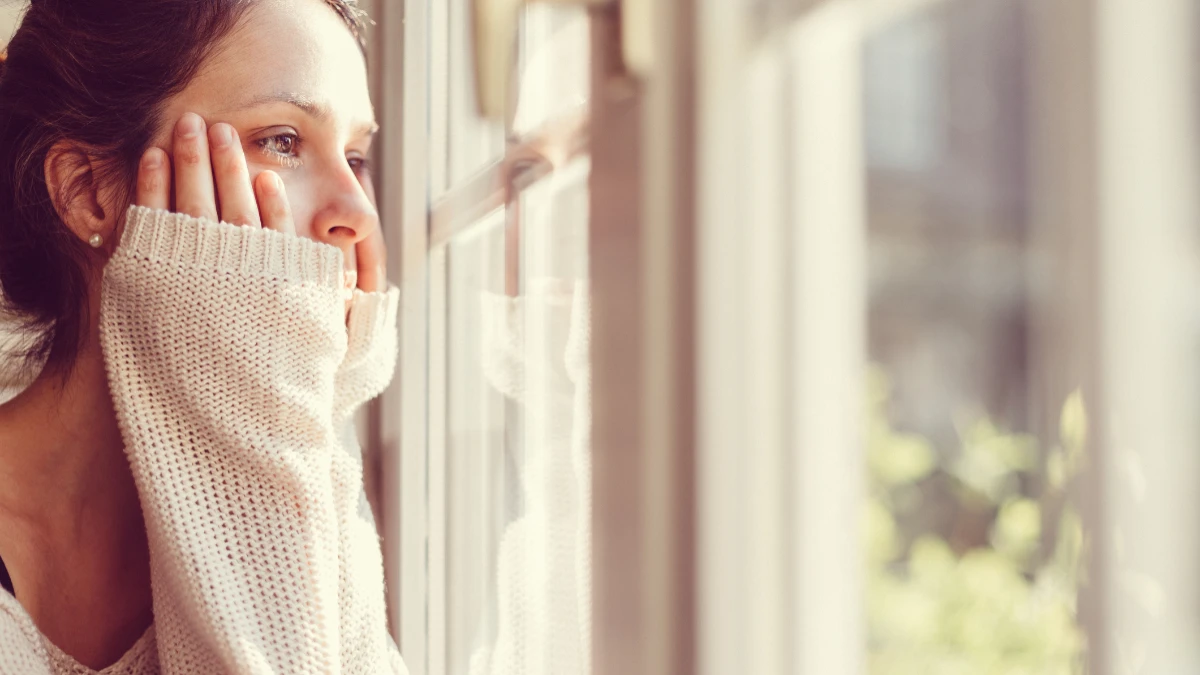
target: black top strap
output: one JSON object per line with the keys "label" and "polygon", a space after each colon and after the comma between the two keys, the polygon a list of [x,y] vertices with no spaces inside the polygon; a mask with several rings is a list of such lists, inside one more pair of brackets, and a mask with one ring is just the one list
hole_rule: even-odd
{"label": "black top strap", "polygon": [[15,595],[15,593],[11,579],[2,559],[0,559],[0,588],[2,588],[10,594]]}

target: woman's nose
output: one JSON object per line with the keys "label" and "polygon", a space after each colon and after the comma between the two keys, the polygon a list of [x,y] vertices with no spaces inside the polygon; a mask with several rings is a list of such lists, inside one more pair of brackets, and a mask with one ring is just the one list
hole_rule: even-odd
{"label": "woman's nose", "polygon": [[314,219],[313,228],[313,237],[322,242],[341,248],[349,253],[355,245],[369,236],[379,227],[377,210],[359,184],[355,183],[352,189],[344,190],[335,195],[319,210]]}

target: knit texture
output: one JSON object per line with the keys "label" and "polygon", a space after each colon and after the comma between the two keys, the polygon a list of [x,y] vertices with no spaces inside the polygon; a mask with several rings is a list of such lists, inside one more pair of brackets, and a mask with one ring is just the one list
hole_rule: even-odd
{"label": "knit texture", "polygon": [[566,279],[534,279],[523,297],[515,298],[487,293],[482,296],[481,367],[490,385],[519,406],[524,416],[524,441],[519,486],[525,511],[503,529],[498,548],[495,577],[496,634],[475,649],[470,658],[469,675],[586,675],[591,672],[592,549],[591,508],[591,313],[587,283]]}
{"label": "knit texture", "polygon": [[[349,317],[345,315],[343,260],[339,249],[298,237],[135,207],[129,210],[120,245],[105,270],[101,309],[101,338],[115,408],[143,508],[151,556],[154,626],[119,663],[101,672],[116,675],[218,673],[407,673],[386,629],[382,558],[375,526],[363,492],[361,455],[353,429],[354,412],[388,385],[397,360],[395,326],[398,292],[354,294]],[[12,597],[0,598],[0,673],[93,673],[49,645]]]}

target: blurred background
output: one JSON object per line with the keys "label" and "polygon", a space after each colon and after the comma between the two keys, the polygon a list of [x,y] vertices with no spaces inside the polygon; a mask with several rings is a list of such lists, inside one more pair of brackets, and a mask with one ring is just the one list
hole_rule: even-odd
{"label": "blurred background", "polygon": [[[375,20],[368,50],[382,135],[377,157],[380,203],[404,303],[398,380],[363,419],[369,491],[385,544],[392,626],[413,675],[544,674],[1197,675],[1200,666],[1200,5],[1194,0],[379,0],[360,2]],[[22,3],[0,5],[0,34],[10,35]]]}

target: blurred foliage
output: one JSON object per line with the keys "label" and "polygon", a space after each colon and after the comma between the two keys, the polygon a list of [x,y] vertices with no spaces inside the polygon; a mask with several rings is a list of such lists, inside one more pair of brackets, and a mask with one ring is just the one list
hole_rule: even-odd
{"label": "blurred foliage", "polygon": [[[927,439],[893,429],[887,419],[889,388],[886,376],[877,370],[871,374],[868,443],[870,485],[865,517],[867,534],[870,661],[871,675],[1081,675],[1084,637],[1076,621],[1076,593],[1081,583],[1082,525],[1064,494],[1083,462],[1087,422],[1082,396],[1072,393],[1062,409],[1058,446],[1043,450],[1032,436],[1007,432],[984,417],[960,429],[961,450],[941,458]],[[929,495],[940,495],[950,503],[938,502],[935,510],[953,515],[949,523],[934,529],[917,517]],[[980,542],[947,535],[963,527],[981,530]]]}

